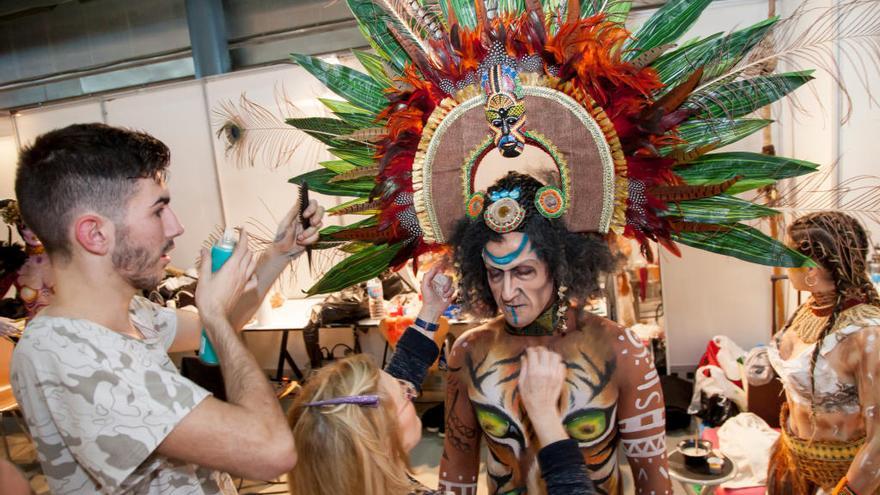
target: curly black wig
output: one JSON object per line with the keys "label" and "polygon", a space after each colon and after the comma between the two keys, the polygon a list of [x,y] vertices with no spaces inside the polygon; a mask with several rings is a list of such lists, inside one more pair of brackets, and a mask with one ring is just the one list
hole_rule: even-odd
{"label": "curly black wig", "polygon": [[[612,255],[603,237],[595,233],[577,233],[569,231],[561,218],[549,219],[540,214],[534,203],[535,193],[544,185],[533,177],[515,172],[510,172],[488,189],[486,209],[489,205],[488,196],[495,191],[511,190],[518,187],[521,192],[518,202],[526,211],[526,218],[516,230],[528,236],[538,257],[548,265],[556,287],[564,286],[568,288],[566,296],[581,299],[597,294],[599,290],[599,277],[613,269]],[[491,241],[501,241],[502,235],[487,227],[481,216],[476,219],[466,217],[459,221],[450,240],[453,250],[453,257],[460,276],[460,294],[464,309],[476,315],[491,316],[497,314],[498,308],[490,289],[482,255],[485,245]]]}

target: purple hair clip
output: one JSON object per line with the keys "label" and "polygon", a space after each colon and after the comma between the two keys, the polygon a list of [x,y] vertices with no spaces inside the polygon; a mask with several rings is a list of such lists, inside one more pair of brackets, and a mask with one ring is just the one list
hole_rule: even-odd
{"label": "purple hair clip", "polygon": [[345,396],[324,400],[306,403],[306,407],[328,406],[332,405],[351,404],[361,406],[374,407],[378,407],[379,399],[379,395],[358,395],[356,396]]}

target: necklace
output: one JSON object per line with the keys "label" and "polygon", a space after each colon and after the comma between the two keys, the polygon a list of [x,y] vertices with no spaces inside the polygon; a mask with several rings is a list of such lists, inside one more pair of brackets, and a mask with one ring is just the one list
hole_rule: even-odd
{"label": "necklace", "polygon": [[513,335],[526,336],[548,336],[554,334],[558,320],[557,315],[557,304],[553,304],[531,323],[523,327],[519,328],[511,326],[505,320],[505,328],[506,332]]}
{"label": "necklace", "polygon": [[813,312],[812,303],[805,305],[804,309],[800,310],[792,321],[790,326],[802,341],[808,344],[812,344],[817,342],[819,336],[827,324],[831,313],[822,316],[818,315]]}
{"label": "necklace", "polygon": [[827,316],[831,314],[834,308],[837,303],[838,297],[837,293],[832,291],[833,292],[813,293],[812,295],[809,304],[812,313],[817,316]]}

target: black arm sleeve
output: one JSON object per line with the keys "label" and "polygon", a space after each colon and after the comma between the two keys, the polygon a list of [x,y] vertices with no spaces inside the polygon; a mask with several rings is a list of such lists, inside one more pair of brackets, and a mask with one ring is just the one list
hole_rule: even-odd
{"label": "black arm sleeve", "polygon": [[434,341],[413,328],[409,326],[400,339],[393,356],[384,370],[396,378],[410,382],[420,391],[423,382],[428,370],[439,354],[439,349]]}
{"label": "black arm sleeve", "polygon": [[593,484],[587,473],[586,466],[576,440],[572,439],[567,439],[552,443],[542,448],[538,454],[538,460],[547,489],[548,495],[592,495],[596,494]]}

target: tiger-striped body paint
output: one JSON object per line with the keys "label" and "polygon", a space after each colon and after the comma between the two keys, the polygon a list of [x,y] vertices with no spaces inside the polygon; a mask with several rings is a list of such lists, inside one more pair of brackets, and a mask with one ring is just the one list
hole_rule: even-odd
{"label": "tiger-striped body paint", "polygon": [[484,437],[489,451],[486,462],[490,494],[546,494],[537,460],[539,447],[531,425],[521,405],[517,388],[520,357],[527,347],[542,345],[561,355],[569,371],[559,405],[567,434],[578,440],[591,478],[600,494],[621,494],[622,488],[617,451],[622,446],[633,469],[637,493],[672,494],[665,454],[665,419],[659,382],[647,349],[622,328],[610,321],[586,313],[578,318],[573,309],[568,321],[578,320],[577,327],[564,335],[536,336],[511,335],[505,332],[503,319],[499,318],[459,337],[449,359],[450,371],[448,384],[446,442],[440,471],[441,487],[458,494],[456,483],[475,483],[479,460],[479,442]]}

